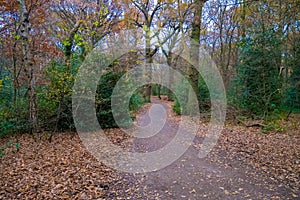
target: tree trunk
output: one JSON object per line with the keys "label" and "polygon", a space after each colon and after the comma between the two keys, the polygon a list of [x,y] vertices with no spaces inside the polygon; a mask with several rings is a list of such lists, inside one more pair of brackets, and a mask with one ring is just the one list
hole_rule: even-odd
{"label": "tree trunk", "polygon": [[[191,49],[190,54],[191,60],[191,64],[197,67],[199,60],[200,35],[201,29],[201,25],[202,11],[204,4],[207,0],[195,0],[194,5],[194,17],[192,25],[191,44]],[[191,115],[196,114],[197,109],[194,108],[199,105],[199,101],[200,99],[198,86],[199,74],[195,67],[191,66],[190,66],[188,70],[188,75],[191,86],[189,90],[188,100],[187,113],[185,114],[189,114]],[[194,92],[197,98],[197,99],[192,98]]]}
{"label": "tree trunk", "polygon": [[69,73],[70,73],[71,69],[71,64],[72,50],[74,43],[74,38],[81,24],[81,23],[79,20],[74,26],[70,33],[69,37],[67,39],[68,42],[66,43],[65,48],[65,54],[66,60],[65,58],[66,72]]}
{"label": "tree trunk", "polygon": [[[168,72],[169,78],[169,86],[167,96],[168,96],[168,100],[173,100],[173,90],[172,92],[173,88],[174,76],[174,71],[172,70],[169,70],[169,74]],[[167,56],[167,62],[168,66],[172,68],[173,70],[172,66],[172,53],[170,50]]]}
{"label": "tree trunk", "polygon": [[28,104],[28,108],[29,120],[28,118],[29,125],[29,129],[30,133],[34,133],[37,129],[37,99],[35,87],[34,66],[34,65],[31,59],[32,59],[30,48],[30,43],[31,39],[29,34],[30,30],[29,14],[26,7],[24,0],[18,0],[20,7],[21,17],[20,32],[20,36],[22,40],[22,50],[23,58],[24,70],[27,77],[27,88]]}
{"label": "tree trunk", "polygon": [[150,36],[150,24],[147,28],[146,33],[146,45],[145,49],[146,59],[146,76],[148,84],[146,85],[145,100],[146,102],[150,102],[151,98],[151,90],[152,88],[150,83],[152,74],[151,75],[152,71],[151,67],[152,61],[151,49]]}
{"label": "tree trunk", "polygon": [[161,99],[161,85],[159,84],[157,84],[157,87],[158,91],[157,89],[158,93],[158,98]]}
{"label": "tree trunk", "polygon": [[17,43],[15,40],[13,47],[13,53],[12,57],[13,63],[13,85],[14,89],[13,98],[14,105],[17,105],[18,92],[19,90],[18,91],[19,86],[17,70],[16,55],[16,49]]}

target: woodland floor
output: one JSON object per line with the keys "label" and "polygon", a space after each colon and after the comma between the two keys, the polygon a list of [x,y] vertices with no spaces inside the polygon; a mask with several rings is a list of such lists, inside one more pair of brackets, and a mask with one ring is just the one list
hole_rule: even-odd
{"label": "woodland floor", "polygon": [[[216,146],[208,156],[203,159],[198,158],[198,153],[209,123],[201,122],[201,126],[193,143],[183,156],[172,164],[159,171],[142,174],[136,174],[122,173],[112,169],[98,162],[85,148],[77,134],[73,133],[62,133],[54,135],[50,144],[47,139],[48,135],[43,133],[37,141],[30,135],[25,134],[6,139],[0,139],[0,145],[6,145],[5,154],[0,161],[0,199],[164,199],[248,199],[300,199],[300,116],[294,115],[286,125],[288,129],[284,132],[272,132],[265,134],[261,134],[261,127],[244,127],[240,125],[229,124],[225,126]],[[176,132],[180,118],[171,111],[170,102],[153,99],[152,104],[148,104],[137,113],[137,123],[141,125],[149,123],[149,118],[146,112],[153,103],[159,103],[167,110],[168,118],[161,132],[153,137],[145,139],[133,139],[119,129],[109,129],[104,132],[113,143],[135,151],[152,151],[160,148],[170,141]],[[17,149],[14,143],[20,143]]]}

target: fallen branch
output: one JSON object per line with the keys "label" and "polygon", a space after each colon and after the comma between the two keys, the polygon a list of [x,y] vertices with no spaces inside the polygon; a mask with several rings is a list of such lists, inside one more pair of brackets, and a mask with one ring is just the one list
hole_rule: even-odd
{"label": "fallen branch", "polygon": [[251,124],[243,121],[239,119],[237,119],[238,121],[239,122],[247,127],[263,127],[263,128],[267,126],[267,125],[260,123],[253,123]]}

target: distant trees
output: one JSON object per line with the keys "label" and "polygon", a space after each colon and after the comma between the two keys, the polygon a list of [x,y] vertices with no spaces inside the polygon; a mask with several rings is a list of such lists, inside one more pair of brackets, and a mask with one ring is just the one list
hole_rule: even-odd
{"label": "distant trees", "polygon": [[[287,47],[290,46],[289,37],[294,35],[292,27],[296,25],[294,20],[298,16],[289,14],[286,9],[289,8],[291,12],[296,9],[296,4],[292,1],[263,1],[246,5],[252,12],[246,14],[246,18],[249,22],[245,32],[240,43],[240,57],[237,70],[238,74],[238,84],[242,108],[245,108],[249,112],[266,120],[270,115],[287,110],[290,105],[285,104],[286,100],[290,98],[286,93],[289,87],[284,83],[291,82],[293,78],[291,71],[293,67],[296,63],[292,62],[288,62],[289,55],[293,55],[293,49]],[[294,59],[296,56],[290,56]]]}
{"label": "distant trees", "polygon": [[[299,26],[296,24],[299,19],[299,2],[295,1],[285,1],[281,0],[271,1],[266,0],[262,1],[229,1],[209,1],[206,5],[204,19],[204,28],[201,37],[202,43],[211,54],[218,66],[223,77],[226,88],[229,92],[228,98],[233,106],[246,111],[248,115],[264,119],[276,112],[286,112],[292,104],[290,94],[295,95],[295,89],[291,83],[293,79],[293,72],[297,62],[294,62],[295,54],[293,42],[295,37],[299,31]],[[291,102],[288,106],[286,102]]]}
{"label": "distant trees", "polygon": [[[0,48],[1,52],[0,73],[0,132],[24,131],[31,132],[39,131],[39,127],[56,131],[72,127],[71,102],[72,87],[77,75],[78,68],[92,49],[103,44],[104,39],[108,38],[112,41],[119,37],[125,37],[120,34],[122,30],[137,28],[142,31],[132,35],[135,44],[129,53],[113,63],[108,72],[124,72],[143,63],[148,65],[163,60],[171,67],[185,75],[193,89],[186,93],[186,85],[171,85],[172,89],[180,90],[187,107],[187,114],[193,113],[197,104],[191,101],[190,95],[195,92],[201,109],[206,109],[209,104],[209,93],[205,83],[196,69],[180,58],[181,51],[179,41],[184,34],[194,43],[186,41],[186,45],[190,45],[190,61],[197,66],[199,59],[199,46],[204,47],[210,54],[222,74],[230,103],[236,109],[245,111],[245,115],[264,119],[276,112],[285,113],[295,111],[300,108],[299,64],[300,60],[299,45],[300,2],[293,0],[257,1],[215,0],[173,1],[159,0],[141,1],[129,0],[113,1],[99,0],[56,0],[52,1],[40,0],[14,0],[0,2]],[[150,101],[151,91],[151,83],[144,87],[144,96]],[[155,67],[148,67],[149,80]],[[180,106],[176,103],[176,110],[180,112]],[[173,82],[171,73],[167,78]],[[172,99],[172,93],[170,89],[168,96]]]}
{"label": "distant trees", "polygon": [[[154,0],[146,1],[139,1],[131,0],[129,1],[125,1],[130,9],[126,9],[127,12],[124,19],[128,27],[134,27],[143,30],[144,34],[144,62],[147,66],[147,78],[150,82],[152,72],[151,68],[151,64],[153,64],[153,58],[159,50],[161,46],[170,40],[170,39],[179,27],[179,23],[175,20],[176,18],[176,12],[172,12],[172,7],[176,9],[175,2],[167,1],[152,1]],[[148,84],[145,88],[145,100],[150,103],[151,91],[151,84]],[[172,30],[166,33],[164,38],[160,38],[158,42],[154,43],[162,32],[162,30],[172,25]]]}
{"label": "distant trees", "polygon": [[220,0],[216,1],[209,1],[207,6],[208,8],[205,13],[204,20],[207,23],[202,26],[205,31],[202,37],[203,38],[203,42],[206,46],[207,50],[211,52],[211,54],[219,68],[224,80],[225,89],[229,89],[230,80],[234,73],[234,67],[237,63],[238,57],[238,51],[237,44],[240,39],[239,36],[240,36],[239,32],[242,26],[242,23],[240,13],[241,6],[240,6],[233,1],[223,1]]}

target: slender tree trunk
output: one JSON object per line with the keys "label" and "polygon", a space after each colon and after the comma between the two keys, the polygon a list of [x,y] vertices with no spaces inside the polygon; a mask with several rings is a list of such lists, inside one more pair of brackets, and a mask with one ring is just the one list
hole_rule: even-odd
{"label": "slender tree trunk", "polygon": [[34,133],[37,129],[37,99],[35,87],[34,66],[33,62],[31,61],[32,57],[30,49],[30,42],[31,40],[29,32],[30,32],[29,12],[27,10],[26,5],[24,0],[18,0],[20,7],[21,15],[20,34],[22,41],[22,47],[24,70],[27,77],[27,88],[28,104],[29,120],[28,118],[29,125],[29,129],[30,133]]}
{"label": "slender tree trunk", "polygon": [[150,102],[151,98],[151,90],[152,88],[150,83],[152,74],[151,75],[152,71],[151,67],[152,61],[151,49],[150,36],[150,26],[149,26],[146,31],[146,45],[145,49],[146,59],[146,69],[147,67],[146,75],[148,80],[146,81],[149,82],[146,86],[145,96],[145,100],[146,102]]}
{"label": "slender tree trunk", "polygon": [[157,84],[157,86],[158,98],[161,99],[161,85],[159,84]]}
{"label": "slender tree trunk", "polygon": [[[168,100],[172,100],[172,96],[173,92],[172,93],[173,88],[174,76],[174,71],[172,70],[170,70],[168,74],[169,76],[169,87],[167,95],[168,96]],[[170,50],[167,56],[167,62],[168,66],[172,68],[172,53]]]}
{"label": "slender tree trunk", "polygon": [[13,62],[13,84],[14,90],[13,101],[15,105],[17,104],[18,90],[19,86],[18,81],[17,69],[16,58],[15,51],[16,53],[16,44],[17,44],[15,40],[13,47],[13,54],[12,58]]}

